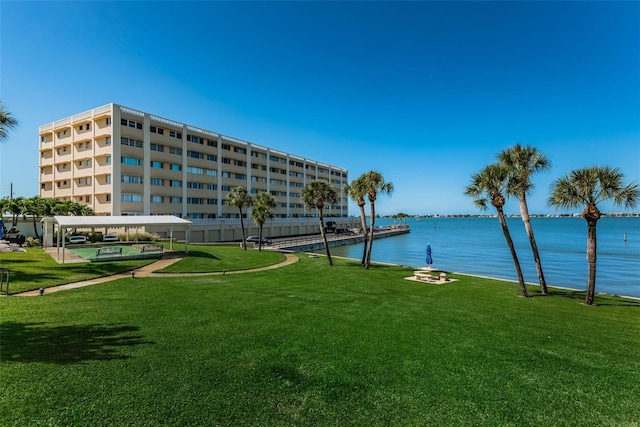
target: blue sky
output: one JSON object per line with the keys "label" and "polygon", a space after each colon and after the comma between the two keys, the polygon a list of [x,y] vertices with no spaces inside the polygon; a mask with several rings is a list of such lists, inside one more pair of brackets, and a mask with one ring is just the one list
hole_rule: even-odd
{"label": "blue sky", "polygon": [[[396,186],[392,197],[380,197],[376,210],[382,214],[402,212],[416,214],[478,213],[463,192],[472,174],[494,160],[496,153],[517,142],[534,145],[552,159],[553,169],[535,178],[536,187],[529,198],[531,213],[555,212],[546,205],[550,182],[572,170],[596,164],[620,167],[629,182],[640,182],[640,3],[634,2],[46,2],[1,2],[0,9],[0,98],[21,124],[0,147],[0,196],[8,196],[11,182],[17,195],[29,197],[38,194],[38,125],[113,102],[256,143],[349,169],[350,180],[373,168]],[[517,202],[510,201],[505,211],[518,213]]]}

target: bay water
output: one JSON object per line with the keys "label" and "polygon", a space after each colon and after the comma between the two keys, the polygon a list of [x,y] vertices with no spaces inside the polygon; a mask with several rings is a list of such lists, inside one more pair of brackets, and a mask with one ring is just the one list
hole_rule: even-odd
{"label": "bay water", "polygon": [[[513,280],[517,280],[514,265],[497,217],[440,217],[434,218],[407,219],[406,223],[411,229],[409,234],[374,240],[372,261],[390,263],[414,267],[426,267],[426,247],[428,242],[432,249],[433,267],[446,271]],[[602,217],[597,224],[597,261],[596,292],[640,298],[640,217]],[[583,217],[537,217],[531,219],[547,285],[582,290],[586,289],[588,266],[586,258],[587,224]],[[507,221],[526,282],[539,283],[529,242],[522,220],[518,217],[510,217]],[[331,254],[358,259],[362,258],[362,244],[331,248]],[[393,225],[393,219],[381,218],[376,220],[376,226]]]}

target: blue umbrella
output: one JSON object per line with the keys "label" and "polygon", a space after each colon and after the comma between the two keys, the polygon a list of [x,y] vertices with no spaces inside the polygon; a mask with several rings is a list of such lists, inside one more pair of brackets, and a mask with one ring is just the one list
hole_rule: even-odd
{"label": "blue umbrella", "polygon": [[432,252],[430,244],[428,242],[426,250],[426,264],[430,266],[433,262],[432,256]]}

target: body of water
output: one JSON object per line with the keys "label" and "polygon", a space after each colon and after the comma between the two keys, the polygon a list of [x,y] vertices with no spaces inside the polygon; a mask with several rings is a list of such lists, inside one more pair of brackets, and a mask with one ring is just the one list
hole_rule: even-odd
{"label": "body of water", "polygon": [[[373,247],[372,261],[385,262],[423,268],[426,264],[426,244],[431,243],[434,266],[441,270],[517,280],[514,265],[500,226],[498,218],[484,218],[427,218],[406,220],[411,229],[410,234],[376,240]],[[597,264],[596,291],[610,294],[640,297],[640,217],[604,217],[597,222]],[[586,290],[588,267],[586,257],[587,225],[583,217],[535,218],[531,220],[539,250],[547,285]],[[521,218],[507,218],[508,223],[526,282],[539,283],[528,239]],[[362,258],[362,244],[331,248],[331,254],[358,259]],[[384,218],[376,220],[376,225],[392,225],[394,220]]]}

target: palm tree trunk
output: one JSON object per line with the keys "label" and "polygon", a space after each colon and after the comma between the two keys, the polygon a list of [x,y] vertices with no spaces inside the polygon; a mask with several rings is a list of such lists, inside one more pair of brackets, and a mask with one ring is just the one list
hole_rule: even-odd
{"label": "palm tree trunk", "polygon": [[240,218],[242,233],[242,244],[243,248],[245,251],[247,250],[246,245],[246,241],[245,230],[243,220],[242,211],[240,208]]}
{"label": "palm tree trunk", "polygon": [[520,287],[522,297],[528,298],[528,293],[525,284],[522,272],[515,249],[502,208],[498,208],[498,215],[502,229],[505,238],[513,259]]}
{"label": "palm tree trunk", "polygon": [[366,269],[369,269],[370,265],[372,249],[373,241],[373,237],[375,221],[375,205],[372,201],[370,205],[371,207],[370,229],[369,232],[369,243],[368,241],[369,246],[365,266]]}
{"label": "palm tree trunk", "polygon": [[259,252],[261,252],[262,242],[263,228],[263,224],[259,224],[259,247],[258,245]]}
{"label": "palm tree trunk", "polygon": [[588,229],[587,244],[588,277],[585,304],[592,305],[594,300],[596,279],[596,267],[597,251],[596,228],[597,220],[587,220]]}
{"label": "palm tree trunk", "polygon": [[544,276],[540,258],[532,227],[530,221],[525,195],[521,194],[519,198],[521,215],[530,243],[535,263],[542,295],[547,295],[549,294]]}
{"label": "palm tree trunk", "polygon": [[324,244],[325,248],[325,250],[328,260],[330,266],[332,266],[333,265],[332,260],[329,249],[327,240],[326,233],[324,226],[322,211],[323,210],[319,209],[319,217],[320,229]]}
{"label": "palm tree trunk", "polygon": [[364,203],[363,205],[359,205],[361,216],[361,224],[364,238],[363,253],[361,264],[361,266],[365,266],[367,257],[367,248],[368,238],[366,222],[366,216],[364,207]]}
{"label": "palm tree trunk", "polygon": [[40,240],[40,237],[38,233],[36,218],[35,214],[33,215],[32,216],[33,220],[34,232],[36,239]]}

